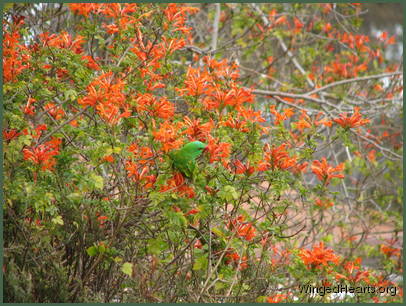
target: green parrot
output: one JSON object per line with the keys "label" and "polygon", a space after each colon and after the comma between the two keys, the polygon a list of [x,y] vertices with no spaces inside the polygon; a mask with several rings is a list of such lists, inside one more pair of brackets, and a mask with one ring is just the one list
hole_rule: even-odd
{"label": "green parrot", "polygon": [[191,179],[196,168],[196,159],[201,155],[203,151],[208,145],[199,141],[193,141],[184,145],[181,149],[169,152],[169,155],[173,163],[173,166],[178,170],[185,176]]}

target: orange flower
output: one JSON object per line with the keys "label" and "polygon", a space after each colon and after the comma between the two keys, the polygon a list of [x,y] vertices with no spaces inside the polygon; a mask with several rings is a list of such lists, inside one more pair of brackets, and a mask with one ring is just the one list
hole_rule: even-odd
{"label": "orange flower", "polygon": [[227,165],[227,159],[229,158],[231,151],[231,144],[222,142],[219,142],[219,140],[214,138],[210,138],[208,142],[207,151],[208,152],[210,157],[209,162],[212,163],[216,161],[220,161],[224,164],[222,165]]}
{"label": "orange flower", "polygon": [[158,100],[156,97],[148,93],[143,94],[139,94],[136,100],[137,103],[136,108],[138,112],[145,111],[152,117],[158,117],[164,119],[169,119],[174,116],[175,108],[174,104],[169,101],[164,97],[162,97]]}
{"label": "orange flower", "polygon": [[244,270],[248,267],[247,258],[246,256],[240,257],[238,253],[236,252],[231,251],[227,251],[225,258],[226,264],[235,264],[240,271]]}
{"label": "orange flower", "polygon": [[[98,64],[92,56],[84,56],[86,55],[82,56],[82,60],[85,61],[86,61],[86,66],[91,69],[98,71],[101,70],[100,66]],[[98,59],[100,58],[95,58]]]}
{"label": "orange flower", "polygon": [[107,162],[109,163],[113,163],[114,161],[114,157],[111,155],[107,155],[103,157],[102,160]]}
{"label": "orange flower", "polygon": [[5,31],[3,39],[3,77],[5,82],[14,82],[19,74],[24,70],[30,68],[29,61],[30,57],[28,48],[23,44],[19,42],[21,36],[18,32],[18,28],[22,23],[13,26],[14,30],[10,33]]}
{"label": "orange flower", "polygon": [[96,12],[99,8],[101,4],[95,3],[70,3],[69,6],[70,9],[74,12],[79,15],[82,15],[86,17],[92,12]]}
{"label": "orange flower", "polygon": [[325,200],[324,201],[318,198],[318,199],[315,200],[315,205],[321,208],[328,208],[333,206],[335,204],[331,201]]}
{"label": "orange flower", "polygon": [[256,230],[254,226],[250,223],[248,223],[240,225],[237,231],[238,235],[248,241],[252,240],[256,235]]}
{"label": "orange flower", "polygon": [[185,180],[183,176],[180,172],[175,172],[172,178],[168,180],[167,184],[161,187],[160,192],[174,191],[178,192],[179,195],[183,197],[193,198],[195,197],[195,193],[193,188],[189,186],[187,186]]}
{"label": "orange flower", "polygon": [[363,281],[368,283],[369,281],[369,275],[370,275],[369,271],[362,271],[360,267],[361,262],[361,258],[357,258],[356,260],[346,262],[344,265],[345,274],[336,273],[335,277],[336,279],[337,280],[344,279],[354,283],[359,283],[357,282]]}
{"label": "orange flower", "polygon": [[270,107],[270,111],[275,117],[274,124],[277,125],[282,121],[284,121],[291,117],[294,113],[292,108],[290,108],[284,109],[283,114],[282,114],[277,111],[276,112],[276,107],[275,105],[271,105]]}
{"label": "orange flower", "polygon": [[153,161],[154,154],[151,148],[150,148],[146,146],[139,148],[137,144],[135,143],[134,143],[129,146],[127,150],[132,153],[137,160],[138,163],[143,165],[145,164],[150,165],[154,164],[154,159]]}
{"label": "orange flower", "polygon": [[298,122],[296,122],[296,128],[302,132],[304,129],[309,128],[312,126],[311,120],[309,116],[308,116],[304,110],[302,110],[302,113],[300,117]]}
{"label": "orange flower", "polygon": [[166,121],[161,124],[161,125],[159,129],[152,132],[153,135],[156,140],[162,143],[163,146],[162,149],[164,152],[168,152],[174,149],[180,148],[179,147],[183,144],[183,140],[179,137],[179,129],[184,125],[180,122],[172,123],[170,121]]}
{"label": "orange flower", "polygon": [[87,96],[78,99],[78,103],[81,105],[95,107],[102,119],[111,124],[117,124],[120,119],[124,117],[129,117],[131,113],[129,106],[126,103],[126,97],[124,93],[125,83],[122,79],[114,77],[113,72],[110,71],[99,76],[90,83],[87,88]]}
{"label": "orange flower", "polygon": [[332,121],[327,119],[326,117],[322,119],[319,120],[320,116],[324,113],[320,112],[316,115],[315,121],[314,122],[316,126],[323,125],[329,127],[333,126],[332,125]]}
{"label": "orange flower", "polygon": [[394,256],[400,256],[400,249],[398,248],[394,248],[388,245],[386,245],[382,244],[380,247],[380,251],[389,258],[389,257]]}
{"label": "orange flower", "polygon": [[255,168],[252,166],[250,166],[249,160],[246,165],[244,164],[239,160],[235,160],[232,166],[230,165],[229,164],[229,168],[233,168],[231,167],[234,166],[234,172],[237,174],[242,174],[247,173],[245,174],[251,175],[254,171],[255,173]]}
{"label": "orange flower", "polygon": [[17,137],[22,134],[18,132],[17,133],[17,129],[11,129],[7,130],[3,130],[3,137],[7,142],[8,140],[8,142]]}
{"label": "orange flower", "polygon": [[51,35],[47,32],[40,34],[39,37],[42,42],[43,46],[53,47],[63,49],[67,49],[72,51],[77,54],[82,54],[83,50],[82,46],[85,42],[84,36],[78,35],[74,38],[66,31],[62,31],[61,33],[57,34],[51,34]]}
{"label": "orange flower", "polygon": [[285,300],[287,299],[288,295],[284,294],[275,294],[275,295],[267,297],[267,300],[265,300],[269,303],[280,303]]}
{"label": "orange flower", "polygon": [[313,163],[311,166],[312,172],[317,176],[319,180],[324,182],[325,185],[328,185],[330,183],[331,179],[335,177],[340,178],[344,178],[344,174],[334,174],[335,172],[339,172],[344,170],[344,163],[342,163],[336,167],[331,167],[333,166],[328,165],[325,157],[323,157],[321,162],[317,160],[313,161]]}
{"label": "orange flower", "polygon": [[221,122],[221,125],[236,129],[244,133],[250,132],[249,131],[249,129],[245,120],[240,120],[230,115],[229,114],[229,118],[225,121]]}
{"label": "orange flower", "polygon": [[32,116],[35,115],[35,107],[33,105],[36,101],[36,99],[29,97],[27,101],[27,103],[23,109],[23,112],[28,115]]}
{"label": "orange flower", "polygon": [[99,223],[99,227],[102,228],[103,228],[105,224],[108,219],[108,217],[103,215],[99,216],[98,215],[97,219]]}
{"label": "orange flower", "polygon": [[344,128],[352,128],[362,126],[369,123],[371,121],[368,119],[362,119],[361,115],[359,112],[359,107],[354,107],[354,114],[350,117],[347,116],[347,112],[339,115],[341,117],[333,119],[333,121],[337,123]]}
{"label": "orange flower", "polygon": [[198,209],[192,209],[190,210],[186,213],[184,214],[185,216],[192,215],[199,213],[201,211]]}
{"label": "orange flower", "polygon": [[210,133],[210,132],[214,127],[215,123],[211,118],[209,122],[204,123],[200,123],[200,119],[195,119],[193,120],[186,116],[184,118],[185,126],[188,128],[182,133],[188,135],[190,140],[198,140],[204,142],[207,138]]}
{"label": "orange flower", "polygon": [[321,268],[322,266],[326,266],[330,263],[339,264],[339,257],[337,257],[331,249],[325,249],[323,242],[320,242],[318,246],[314,245],[312,250],[308,250],[302,249],[299,254],[303,262],[307,267],[308,269],[315,268]]}
{"label": "orange flower", "polygon": [[244,222],[245,218],[244,216],[240,215],[235,219],[228,223],[228,227],[232,230],[236,230],[238,236],[247,240],[248,241],[252,240],[256,235],[256,230],[254,226],[250,223],[248,222]]}
{"label": "orange flower", "polygon": [[57,163],[54,157],[59,154],[59,147],[61,143],[61,140],[57,138],[53,138],[53,139],[43,144],[33,147],[23,149],[24,160],[31,160],[32,162],[41,166],[41,170],[45,171],[46,170],[53,170],[53,166]]}
{"label": "orange flower", "polygon": [[57,120],[62,119],[65,114],[64,110],[60,107],[52,103],[47,103],[44,107],[47,112],[54,118]]}

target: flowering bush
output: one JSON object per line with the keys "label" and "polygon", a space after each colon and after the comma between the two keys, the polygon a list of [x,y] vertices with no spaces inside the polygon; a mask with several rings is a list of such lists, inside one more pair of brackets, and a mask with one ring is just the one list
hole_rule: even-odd
{"label": "flowering bush", "polygon": [[[7,302],[290,302],[295,301],[398,302],[402,300],[401,282],[395,277],[402,272],[402,149],[401,126],[402,73],[400,63],[393,63],[383,57],[386,46],[395,42],[385,34],[372,38],[357,33],[362,17],[362,6],[358,4],[200,4],[191,6],[180,4],[71,3],[65,4],[12,5],[6,8],[3,23],[3,84],[4,107],[3,132],[4,166],[4,295]],[[301,286],[333,286],[338,283],[354,286],[396,286],[397,294],[317,295],[302,291]],[[194,170],[187,175],[174,166],[170,153],[193,141],[200,141],[207,145]],[[385,236],[370,230],[386,224]],[[375,258],[375,263],[365,263],[367,258]]]}

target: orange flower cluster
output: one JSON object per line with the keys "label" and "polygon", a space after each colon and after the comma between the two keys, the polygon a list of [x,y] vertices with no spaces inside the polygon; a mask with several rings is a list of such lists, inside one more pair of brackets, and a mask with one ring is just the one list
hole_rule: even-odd
{"label": "orange flower cluster", "polygon": [[163,28],[168,29],[170,24],[174,28],[172,32],[180,31],[184,33],[189,33],[192,28],[185,27],[186,21],[186,13],[193,14],[198,13],[199,9],[195,7],[184,6],[174,3],[169,3],[164,12],[164,13],[168,21],[164,23]]}
{"label": "orange flower cluster", "polygon": [[133,180],[139,183],[139,184],[143,183],[143,188],[147,189],[152,188],[156,180],[156,175],[148,175],[150,170],[150,166],[154,164],[153,155],[154,157],[152,150],[148,147],[139,147],[135,142],[129,146],[128,151],[132,153],[135,160],[128,160],[126,163],[126,168],[128,177],[133,178]]}
{"label": "orange flower cluster", "polygon": [[137,160],[138,163],[142,165],[153,165],[154,163],[153,156],[154,156],[153,152],[150,148],[146,146],[142,147],[139,147],[135,142],[128,147],[128,151],[132,153]]}
{"label": "orange flower cluster", "polygon": [[3,130],[3,139],[9,142],[20,135],[22,134],[18,132],[17,129],[10,129],[8,130]]}
{"label": "orange flower cluster", "polygon": [[82,15],[86,17],[91,13],[98,14],[102,14],[108,17],[116,18],[122,16],[124,16],[128,14],[136,11],[137,4],[133,3],[122,3],[124,4],[116,3],[70,3],[69,8],[78,15]]}
{"label": "orange flower cluster", "polygon": [[250,175],[254,173],[255,171],[255,167],[251,166],[249,162],[249,161],[245,164],[244,164],[239,160],[235,160],[233,163],[228,165],[228,168],[232,170],[237,174],[245,174]]}
{"label": "orange flower cluster", "polygon": [[183,139],[179,138],[179,130],[184,125],[180,122],[172,123],[170,121],[166,121],[161,124],[159,129],[152,132],[154,138],[162,144],[162,148],[163,152],[168,152],[172,150],[180,147],[183,143]]}
{"label": "orange flower cluster", "polygon": [[287,299],[288,297],[288,295],[284,294],[277,294],[267,297],[266,301],[269,303],[280,303]]}
{"label": "orange flower cluster", "polygon": [[4,82],[14,82],[16,78],[21,72],[30,67],[29,61],[30,57],[28,50],[29,49],[19,42],[20,38],[20,34],[18,32],[18,28],[21,23],[17,25],[13,25],[13,30],[10,32],[5,31],[3,39],[3,78]]}
{"label": "orange flower cluster", "polygon": [[358,283],[362,281],[369,283],[369,275],[370,275],[369,271],[362,271],[360,267],[360,266],[362,259],[360,258],[355,259],[357,260],[345,262],[344,266],[345,274],[336,273],[335,277],[337,281],[338,280],[343,280],[341,279],[347,280],[353,283]]}
{"label": "orange flower cluster", "polygon": [[334,203],[331,201],[325,200],[325,199],[323,200],[318,198],[318,199],[315,200],[315,205],[319,207],[325,209],[323,208],[328,208],[334,206]]}
{"label": "orange flower cluster", "polygon": [[250,91],[246,89],[242,88],[238,88],[234,83],[229,90],[225,90],[221,89],[219,85],[214,85],[207,90],[206,93],[207,96],[204,98],[203,103],[207,110],[220,109],[228,105],[236,107],[240,106],[244,103],[250,103],[254,101],[254,97]]}
{"label": "orange flower cluster", "polygon": [[101,58],[97,57],[95,59],[91,56],[85,55],[83,55],[81,59],[84,61],[85,61],[87,67],[90,69],[97,71],[101,70],[101,69],[97,62],[95,61],[100,59]]}
{"label": "orange flower cluster", "polygon": [[228,163],[228,159],[230,155],[231,151],[231,144],[223,142],[219,142],[219,139],[210,137],[208,143],[208,145],[206,149],[210,157],[208,162],[212,163],[216,161],[220,161],[226,167]]}
{"label": "orange flower cluster", "polygon": [[162,97],[158,100],[155,96],[149,93],[139,94],[136,99],[136,108],[137,112],[142,113],[140,112],[145,112],[152,117],[158,117],[164,119],[169,119],[173,117],[175,112],[175,108],[174,104],[169,101],[164,97]]}
{"label": "orange flower cluster", "polygon": [[48,113],[50,115],[55,119],[58,120],[63,118],[65,114],[64,110],[59,106],[53,103],[47,103],[44,107],[45,109]]}
{"label": "orange flower cluster", "polygon": [[52,47],[63,49],[67,49],[72,51],[77,54],[84,52],[82,46],[85,42],[84,37],[78,35],[73,39],[71,35],[65,31],[60,32],[62,33],[56,34],[51,34],[50,36],[48,32],[40,33],[39,37],[42,42],[43,47],[47,46]]}
{"label": "orange flower cluster", "polygon": [[181,133],[188,135],[189,140],[198,140],[204,142],[208,140],[211,130],[214,128],[215,124],[213,120],[211,118],[208,122],[204,123],[200,123],[200,118],[196,119],[191,119],[187,116],[185,116],[184,119],[185,124],[183,125],[187,128]]}
{"label": "orange flower cluster", "polygon": [[342,163],[336,167],[333,167],[328,164],[326,159],[324,156],[321,161],[315,160],[311,166],[312,172],[316,175],[318,179],[324,183],[326,185],[330,184],[331,179],[335,177],[338,178],[344,178],[344,174],[335,174],[335,172],[340,172],[344,170],[344,163]]}
{"label": "orange flower cluster", "polygon": [[301,132],[305,129],[308,128],[312,127],[313,125],[317,126],[322,125],[330,127],[332,126],[332,121],[325,118],[319,120],[320,116],[324,113],[320,112],[319,112],[313,120],[307,115],[306,111],[302,110],[301,114],[298,121],[295,124],[297,129]]}
{"label": "orange flower cluster", "polygon": [[237,236],[243,238],[248,241],[252,240],[256,235],[256,230],[254,226],[250,223],[248,222],[243,222],[245,221],[245,217],[241,215],[235,219],[231,221],[227,224],[229,229],[237,232]]}
{"label": "orange flower cluster", "polygon": [[102,119],[111,124],[117,124],[120,119],[124,117],[129,117],[131,113],[129,105],[125,102],[127,98],[123,92],[126,83],[120,79],[115,79],[113,72],[107,72],[98,77],[87,86],[87,96],[78,99],[78,103],[84,106],[88,105],[89,106],[95,107]]}
{"label": "orange flower cluster", "polygon": [[160,190],[160,192],[174,191],[178,193],[181,197],[193,198],[195,197],[195,193],[193,188],[187,185],[183,176],[180,172],[175,172],[171,179],[168,180],[166,185],[162,186]]}
{"label": "orange flower cluster", "polygon": [[52,138],[51,140],[43,144],[32,147],[26,148],[23,149],[23,155],[25,160],[31,160],[32,162],[41,166],[41,170],[45,171],[46,170],[53,170],[53,168],[56,163],[54,156],[59,155],[59,148],[61,143],[61,139],[57,138]]}
{"label": "orange flower cluster", "polygon": [[275,116],[274,123],[275,125],[279,125],[280,123],[281,122],[286,120],[295,114],[292,108],[287,108],[283,110],[283,113],[279,113],[276,109],[276,107],[275,105],[271,105],[270,108],[270,113],[274,115]]}
{"label": "orange flower cluster", "polygon": [[338,118],[332,119],[343,128],[352,128],[362,126],[367,124],[371,121],[368,119],[363,119],[360,113],[359,112],[359,107],[354,107],[354,114],[348,118],[347,113],[340,114]]}
{"label": "orange flower cluster", "polygon": [[329,263],[339,264],[340,258],[335,255],[333,250],[324,248],[324,242],[320,242],[318,246],[314,245],[312,250],[308,250],[302,249],[299,254],[303,262],[307,267],[308,269],[315,268],[320,268],[323,266],[328,266]]}
{"label": "orange flower cluster", "polygon": [[228,251],[225,256],[225,263],[228,264],[233,264],[237,266],[237,269],[241,271],[246,269],[247,267],[248,269],[248,261],[247,256],[244,256],[240,257],[240,255],[236,252]]}
{"label": "orange flower cluster", "polygon": [[[208,65],[201,69],[189,67],[186,75],[186,79],[184,83],[185,87],[183,88],[178,88],[177,90],[181,96],[185,95],[202,98],[202,102],[207,110],[222,109],[226,106],[232,106],[235,108],[241,107],[245,103],[252,103],[254,100],[254,96],[251,92],[251,90],[240,88],[234,80],[238,78],[237,65],[233,64],[230,66],[226,60],[220,61],[207,57],[202,58]],[[228,79],[228,87],[224,88],[220,84],[224,83],[224,79]]]}
{"label": "orange flower cluster", "polygon": [[147,166],[143,166],[134,162],[130,161],[127,161],[126,166],[127,173],[130,178],[132,177],[135,181],[139,183],[144,183],[143,188],[146,189],[152,188],[156,180],[156,176],[154,175],[147,175],[149,171],[149,167]]}
{"label": "orange flower cluster", "polygon": [[399,248],[395,248],[389,245],[384,245],[383,243],[380,247],[380,249],[381,253],[388,257],[388,258],[393,256],[398,257],[399,257],[401,253]]}
{"label": "orange flower cluster", "polygon": [[288,145],[285,143],[277,147],[273,147],[272,150],[268,143],[264,147],[265,154],[264,161],[260,162],[258,166],[258,171],[267,171],[270,167],[273,171],[276,170],[289,170],[295,173],[299,173],[305,171],[307,167],[307,162],[300,164],[297,163],[297,157],[290,157],[286,149]]}

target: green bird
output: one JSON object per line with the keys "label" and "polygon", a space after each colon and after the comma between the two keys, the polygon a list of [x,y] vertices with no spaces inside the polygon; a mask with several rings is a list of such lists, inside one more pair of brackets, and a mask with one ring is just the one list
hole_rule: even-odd
{"label": "green bird", "polygon": [[192,179],[196,166],[196,160],[202,153],[207,146],[208,145],[199,141],[194,141],[184,145],[181,149],[169,152],[169,155],[172,161],[174,167],[178,170],[185,176]]}

